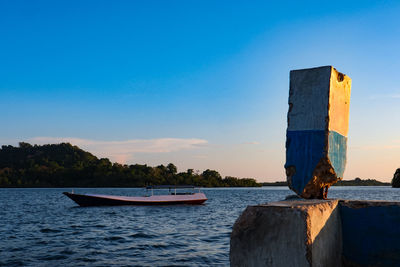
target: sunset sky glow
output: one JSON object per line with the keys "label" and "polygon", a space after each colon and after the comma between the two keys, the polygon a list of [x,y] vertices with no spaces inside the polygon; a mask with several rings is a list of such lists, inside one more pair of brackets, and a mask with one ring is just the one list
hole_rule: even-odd
{"label": "sunset sky glow", "polygon": [[153,166],[173,162],[181,172],[191,167],[196,170],[215,169],[225,176],[254,177],[260,182],[284,180],[285,140],[290,70],[329,65],[346,74],[352,79],[347,161],[344,179],[367,178],[390,181],[396,168],[400,167],[400,18],[400,3],[393,1],[116,1],[20,1],[0,1],[0,125],[0,145],[8,144],[15,145],[22,141],[38,144],[70,142],[101,157],[128,164],[139,163]]}

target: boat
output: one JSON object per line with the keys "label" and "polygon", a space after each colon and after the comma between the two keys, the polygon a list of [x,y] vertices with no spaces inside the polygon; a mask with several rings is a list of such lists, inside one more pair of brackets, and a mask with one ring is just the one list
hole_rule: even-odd
{"label": "boat", "polygon": [[[146,187],[146,195],[137,197],[94,194],[79,194],[64,192],[62,193],[82,207],[93,206],[108,206],[131,205],[167,205],[188,204],[192,205],[203,204],[207,199],[204,193],[200,192],[200,188],[193,186],[160,185],[162,186],[150,186]],[[155,189],[168,189],[168,195],[154,194]],[[193,189],[189,192],[187,191],[182,191],[182,189]],[[194,192],[197,188],[198,192]]]}

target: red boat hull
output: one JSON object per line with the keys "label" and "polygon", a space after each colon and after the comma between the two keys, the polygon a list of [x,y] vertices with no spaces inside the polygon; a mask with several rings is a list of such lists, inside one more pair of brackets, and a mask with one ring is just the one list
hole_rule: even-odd
{"label": "red boat hull", "polygon": [[[106,196],[86,195],[63,192],[63,194],[70,198],[79,205],[83,207],[92,206],[110,206],[133,205],[174,205],[185,204],[196,205],[203,204],[207,199],[206,197],[202,198],[187,199],[167,200],[152,201],[140,200],[129,200],[129,197],[120,197]],[[142,199],[145,197],[138,197]]]}

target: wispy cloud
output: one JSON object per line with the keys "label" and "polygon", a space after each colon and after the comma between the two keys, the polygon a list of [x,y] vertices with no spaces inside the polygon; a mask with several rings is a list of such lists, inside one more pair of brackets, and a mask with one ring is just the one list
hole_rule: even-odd
{"label": "wispy cloud", "polygon": [[207,144],[206,140],[193,138],[189,139],[171,138],[149,139],[137,139],[121,141],[104,141],[67,137],[36,137],[28,140],[28,142],[36,144],[44,144],[68,142],[92,153],[100,157],[107,157],[122,164],[133,158],[136,153],[167,153],[190,149],[197,149]]}
{"label": "wispy cloud", "polygon": [[349,147],[352,149],[361,150],[371,151],[376,150],[385,150],[394,149],[398,149],[400,148],[400,144],[388,144],[384,145],[371,145],[357,146],[353,146]]}
{"label": "wispy cloud", "polygon": [[207,155],[194,155],[193,158],[200,159],[206,159],[207,157]]}
{"label": "wispy cloud", "polygon": [[386,99],[384,98],[395,99],[400,98],[400,93],[398,94],[386,94],[374,95],[370,96],[370,99]]}
{"label": "wispy cloud", "polygon": [[259,142],[255,141],[250,141],[252,142],[247,142],[241,143],[244,145],[256,145],[261,144]]}

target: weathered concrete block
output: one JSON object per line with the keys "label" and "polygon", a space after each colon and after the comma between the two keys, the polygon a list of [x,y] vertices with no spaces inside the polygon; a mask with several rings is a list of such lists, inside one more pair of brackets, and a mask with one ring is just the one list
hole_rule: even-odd
{"label": "weathered concrete block", "polygon": [[400,266],[400,203],[387,201],[340,201],[340,209],[343,233],[343,262],[345,266]]}
{"label": "weathered concrete block", "polygon": [[238,219],[233,227],[230,246],[230,260],[231,266],[300,266],[315,266],[334,267],[341,266],[342,239],[340,218],[337,200],[295,200],[291,201],[284,201],[255,206],[249,206]]}
{"label": "weathered concrete block", "polygon": [[343,177],[346,161],[347,140],[351,83],[351,78],[339,72],[331,66],[290,71],[290,80],[289,103],[287,136],[286,145],[286,162],[285,166],[288,184],[293,191],[304,198],[326,198],[326,193],[328,188]]}

